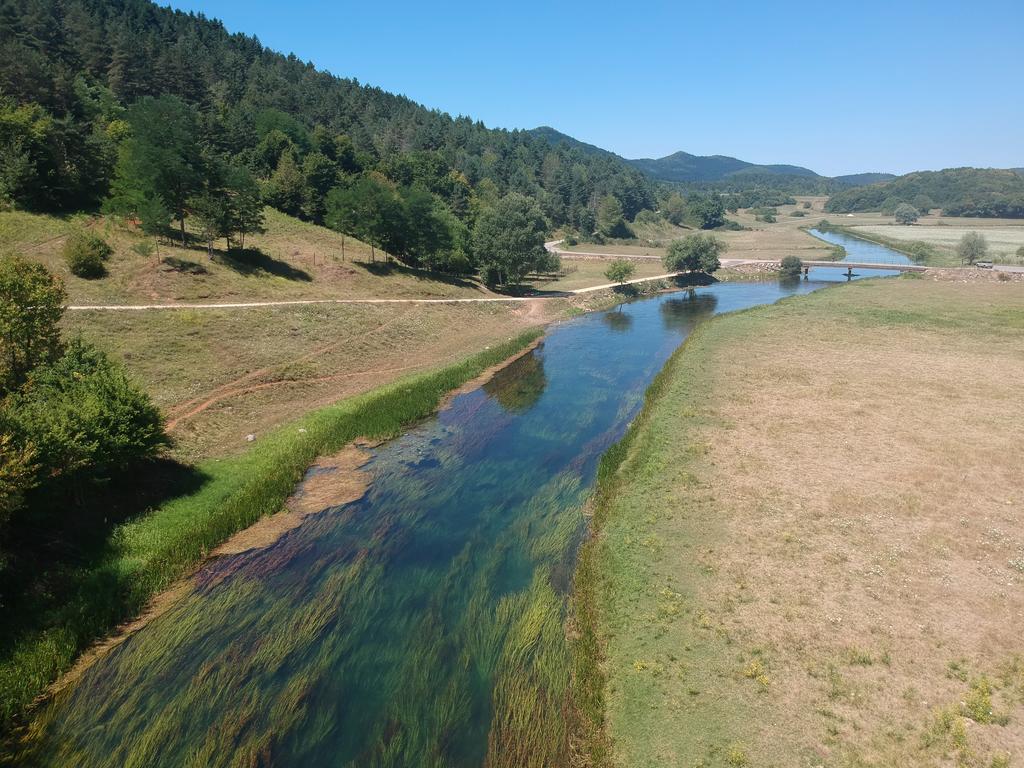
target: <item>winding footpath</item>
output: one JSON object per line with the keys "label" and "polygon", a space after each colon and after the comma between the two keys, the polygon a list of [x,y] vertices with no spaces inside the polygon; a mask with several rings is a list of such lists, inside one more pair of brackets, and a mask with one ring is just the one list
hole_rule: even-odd
{"label": "winding footpath", "polygon": [[[565,298],[619,287],[620,283],[608,283],[573,290],[518,297],[492,296],[473,298],[386,298],[318,299],[243,302],[223,303],[173,303],[126,305],[71,305],[66,308],[73,311],[132,311],[155,310],[210,309],[230,309],[333,304],[448,304],[473,303],[526,302],[547,299]],[[681,272],[671,272],[666,274],[624,281],[624,285],[667,279],[682,274]]]}

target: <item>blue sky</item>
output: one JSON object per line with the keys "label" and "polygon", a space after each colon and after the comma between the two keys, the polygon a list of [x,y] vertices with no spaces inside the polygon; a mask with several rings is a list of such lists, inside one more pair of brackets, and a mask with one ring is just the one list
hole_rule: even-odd
{"label": "blue sky", "polygon": [[562,3],[525,1],[509,3],[324,2],[320,0],[177,0],[174,6],[221,19],[230,31],[257,35],[264,44],[338,74],[405,95],[432,108],[480,119],[490,126],[525,129],[545,124],[628,157],[659,157],[681,149],[696,154],[727,154],[757,163],[797,163],[829,175],[866,171],[902,172],[964,165],[1005,167],[1024,166],[1024,1],[846,2]]}

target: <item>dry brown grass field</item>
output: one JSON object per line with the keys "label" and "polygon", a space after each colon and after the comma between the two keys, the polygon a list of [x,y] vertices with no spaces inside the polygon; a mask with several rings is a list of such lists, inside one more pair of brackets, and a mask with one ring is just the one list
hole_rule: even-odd
{"label": "dry brown grass field", "polygon": [[947,766],[987,768],[1015,765],[1024,751],[1024,433],[1019,384],[1024,365],[1024,294],[1010,282],[971,285],[895,279],[851,284],[706,323],[669,365],[662,393],[641,420],[598,542],[603,571],[608,717],[616,764],[624,766]]}
{"label": "dry brown grass field", "polygon": [[[432,298],[477,297],[491,293],[472,280],[450,279],[384,262],[384,256],[357,240],[343,237],[328,229],[300,221],[268,208],[266,212],[266,232],[246,239],[247,254],[224,254],[221,241],[210,260],[205,247],[195,245],[186,249],[174,244],[161,243],[153,254],[145,257],[134,250],[143,241],[153,242],[131,228],[108,219],[79,216],[69,219],[16,212],[0,212],[0,252],[14,252],[41,262],[65,280],[72,304],[119,304],[188,301],[247,301],[329,298]],[[115,251],[107,263],[107,277],[88,280],[71,275],[60,253],[68,233],[77,228],[86,228],[102,236]]]}
{"label": "dry brown grass field", "polygon": [[261,434],[312,409],[373,388],[407,375],[448,364],[544,321],[562,305],[530,303],[436,305],[330,305],[132,312],[81,311],[67,313],[64,325],[125,362],[168,417],[177,456],[188,461],[240,452],[247,446],[246,436]]}

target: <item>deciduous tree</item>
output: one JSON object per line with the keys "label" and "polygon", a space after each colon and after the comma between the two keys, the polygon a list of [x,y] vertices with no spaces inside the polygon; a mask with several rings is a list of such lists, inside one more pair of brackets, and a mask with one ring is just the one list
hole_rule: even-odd
{"label": "deciduous tree", "polygon": [[698,271],[710,274],[720,268],[719,256],[727,248],[722,241],[707,232],[691,234],[680,240],[676,240],[671,243],[663,260],[665,267],[671,271]]}
{"label": "deciduous tree", "polygon": [[513,285],[518,283],[544,259],[544,237],[546,225],[537,203],[518,193],[511,193],[498,201],[496,205],[483,211],[477,219],[473,232],[473,249],[477,260],[480,265],[482,278],[489,285]]}
{"label": "deciduous tree", "polygon": [[63,314],[66,294],[62,283],[41,265],[13,256],[0,257],[0,396],[20,386],[33,368],[56,358],[61,352],[59,322]]}
{"label": "deciduous tree", "polygon": [[982,235],[973,231],[964,234],[957,246],[957,251],[962,263],[973,264],[977,261],[984,259],[988,251],[988,244],[986,238]]}

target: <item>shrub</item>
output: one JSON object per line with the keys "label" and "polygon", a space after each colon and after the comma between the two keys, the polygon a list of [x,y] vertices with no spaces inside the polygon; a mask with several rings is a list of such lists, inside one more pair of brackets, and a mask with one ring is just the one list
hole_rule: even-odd
{"label": "shrub", "polygon": [[804,202],[803,204],[803,208],[806,209],[811,209],[813,205],[809,202]]}
{"label": "shrub", "polygon": [[611,263],[605,271],[605,276],[608,280],[623,284],[632,277],[635,272],[635,266],[630,261],[623,259],[617,259]]}
{"label": "shrub", "polygon": [[121,365],[111,360],[101,351],[80,340],[74,340],[54,363],[37,368],[24,388],[8,397],[3,411],[20,446],[34,446],[41,477],[52,479],[75,476],[102,477],[139,459],[151,456],[168,443],[160,413],[145,392],[135,384]]}
{"label": "shrub", "polygon": [[802,273],[803,265],[802,260],[796,256],[790,255],[784,257],[781,261],[780,275],[790,277],[798,276]]}
{"label": "shrub", "polygon": [[804,217],[807,215],[801,210],[793,210],[790,215],[793,217]]}
{"label": "shrub", "polygon": [[112,252],[111,248],[101,237],[89,232],[81,231],[70,235],[63,248],[63,255],[73,275],[87,279],[103,277],[106,273],[104,263]]}

